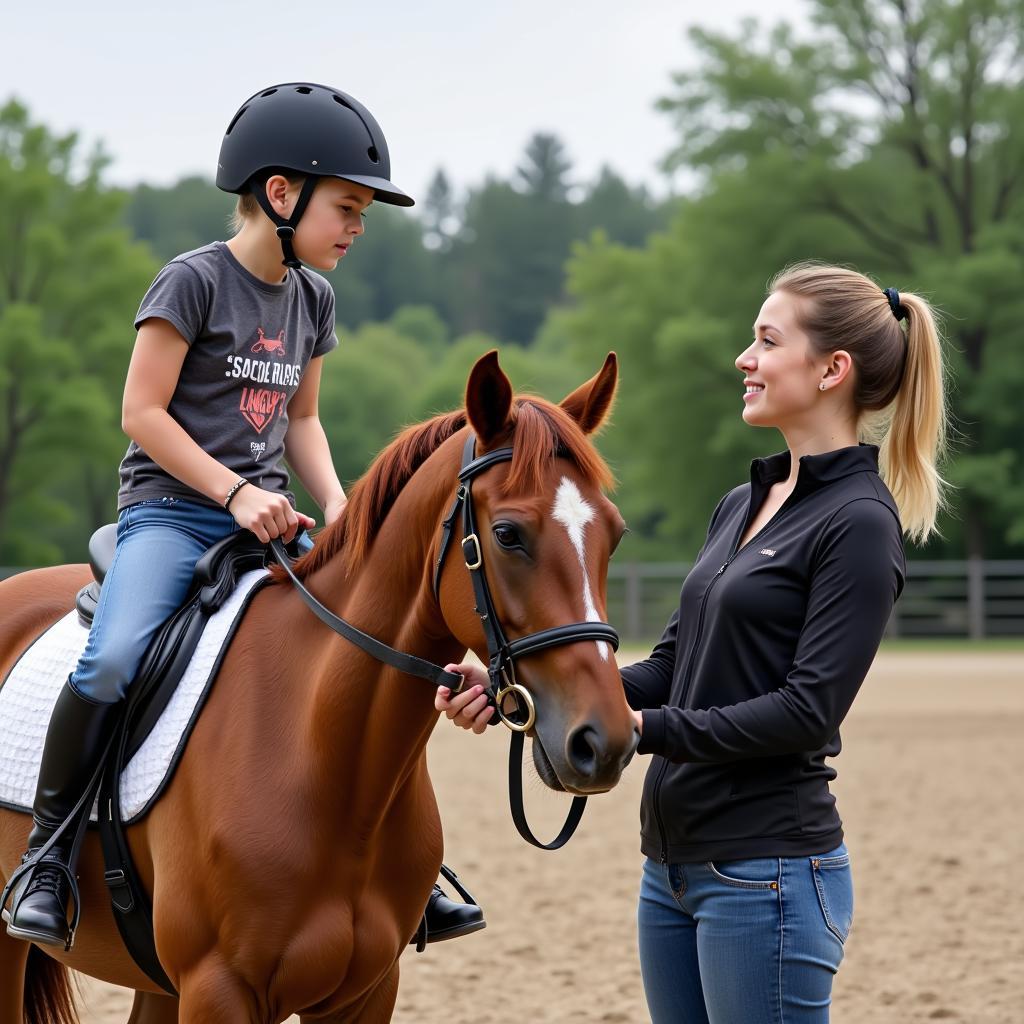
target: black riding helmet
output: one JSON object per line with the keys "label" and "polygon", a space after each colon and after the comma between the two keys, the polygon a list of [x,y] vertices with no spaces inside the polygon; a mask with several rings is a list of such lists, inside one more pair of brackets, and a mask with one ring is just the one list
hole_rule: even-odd
{"label": "black riding helmet", "polygon": [[[413,206],[415,201],[390,181],[390,159],[386,140],[376,120],[362,104],[343,92],[324,85],[298,82],[269,87],[251,96],[232,118],[224,137],[219,155],[216,185],[224,191],[237,194],[251,192],[269,218],[276,224],[286,266],[300,268],[292,244],[293,235],[320,176],[341,178],[373,189],[376,201],[399,206]],[[290,170],[307,176],[290,219],[282,218],[271,206],[265,192],[266,180],[271,174]]]}

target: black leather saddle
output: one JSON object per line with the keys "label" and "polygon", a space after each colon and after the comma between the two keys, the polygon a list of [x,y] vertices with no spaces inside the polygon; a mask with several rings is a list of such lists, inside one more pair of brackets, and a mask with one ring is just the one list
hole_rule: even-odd
{"label": "black leather saddle", "polygon": [[[160,628],[144,657],[132,686],[131,701],[131,726],[126,753],[128,760],[136,752],[163,712],[198,643],[208,618],[223,605],[244,573],[266,566],[270,550],[248,530],[239,530],[213,545],[197,562],[188,594],[181,608]],[[95,579],[80,590],[76,598],[76,607],[80,621],[87,628],[91,626],[101,592],[102,583],[112,561],[116,539],[116,524],[107,524],[94,532],[89,543],[89,562]],[[292,548],[289,553],[297,557],[298,549]]]}
{"label": "black leather saddle", "polygon": [[[220,607],[232,591],[239,577],[248,571],[269,564],[270,558],[269,549],[247,530],[239,530],[209,548],[197,562],[186,604],[200,591],[204,609],[209,613]],[[88,545],[89,563],[95,579],[81,589],[76,598],[76,606],[81,624],[87,628],[91,626],[104,579],[112,561],[116,543],[116,524],[112,523],[101,527],[92,534]],[[299,553],[294,541],[286,548],[293,557],[298,557]]]}

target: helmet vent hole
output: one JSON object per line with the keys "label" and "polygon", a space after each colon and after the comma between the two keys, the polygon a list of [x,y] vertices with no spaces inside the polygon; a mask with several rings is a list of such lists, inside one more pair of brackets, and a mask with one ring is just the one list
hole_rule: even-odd
{"label": "helmet vent hole", "polygon": [[230,135],[233,128],[234,128],[238,121],[248,108],[246,105],[238,111],[228,127],[225,134]]}
{"label": "helmet vent hole", "polygon": [[332,94],[335,101],[339,104],[349,109],[352,109],[350,104],[342,97],[336,94]]}
{"label": "helmet vent hole", "polygon": [[267,90],[260,94],[263,98],[271,96],[277,92],[277,88],[272,88]]}
{"label": "helmet vent hole", "polygon": [[301,94],[310,94],[313,90],[309,87],[305,86],[297,87],[295,91]]}
{"label": "helmet vent hole", "polygon": [[375,146],[370,146],[367,151],[368,155],[370,159],[373,163],[379,163],[379,155],[377,150]]}

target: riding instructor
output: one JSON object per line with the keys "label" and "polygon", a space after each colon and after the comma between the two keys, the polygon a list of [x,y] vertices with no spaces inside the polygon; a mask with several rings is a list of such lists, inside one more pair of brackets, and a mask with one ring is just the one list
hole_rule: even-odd
{"label": "riding instructor", "polygon": [[[831,991],[854,915],[851,861],[829,782],[837,775],[827,760],[840,753],[840,728],[876,653],[905,576],[903,535],[919,545],[932,536],[944,494],[936,464],[943,450],[946,417],[941,347],[932,310],[922,297],[882,287],[851,269],[807,263],[787,268],[773,280],[753,328],[753,340],[735,360],[743,379],[743,419],[750,425],[780,430],[787,450],[751,463],[750,480],[726,493],[712,514],[705,543],[682,586],[679,606],[648,659],[621,669],[625,692],[641,733],[640,753],[652,754],[641,805],[641,848],[645,855],[638,913],[640,961],[648,1007],[655,1024],[821,1024],[828,1021]],[[479,666],[455,665],[474,684],[457,697],[439,689],[435,705],[459,725],[481,733],[492,716]]]}

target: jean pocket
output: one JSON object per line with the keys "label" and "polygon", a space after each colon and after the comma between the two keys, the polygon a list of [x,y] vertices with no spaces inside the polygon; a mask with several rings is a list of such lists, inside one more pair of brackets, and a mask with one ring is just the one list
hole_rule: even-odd
{"label": "jean pocket", "polygon": [[718,881],[734,887],[750,889],[778,889],[780,869],[780,862],[778,858],[758,858],[733,861],[706,862],[707,867]]}
{"label": "jean pocket", "polygon": [[854,903],[854,898],[849,856],[845,853],[838,856],[813,857],[810,861],[819,902],[827,927],[844,945],[852,926]]}

